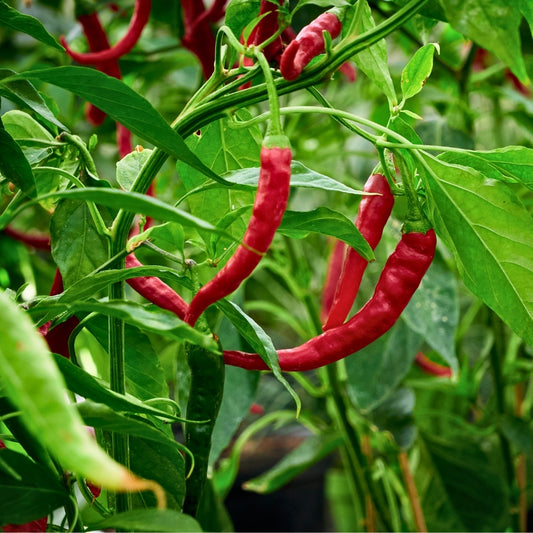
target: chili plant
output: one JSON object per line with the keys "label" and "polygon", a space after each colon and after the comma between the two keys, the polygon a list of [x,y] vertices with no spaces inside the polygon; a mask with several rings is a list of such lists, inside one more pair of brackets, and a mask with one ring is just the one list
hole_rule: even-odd
{"label": "chili plant", "polygon": [[[104,529],[155,531],[251,529],[231,502],[242,461],[262,439],[292,435],[279,462],[246,480],[243,489],[263,495],[283,488],[316,463],[325,464],[324,495],[335,531],[527,531],[533,454],[531,426],[533,335],[532,107],[529,76],[533,57],[533,12],[528,2],[419,0],[177,1],[0,2],[1,69],[0,74],[0,285],[0,526],[3,530],[62,531]],[[286,524],[285,529],[324,529],[326,524]]]}

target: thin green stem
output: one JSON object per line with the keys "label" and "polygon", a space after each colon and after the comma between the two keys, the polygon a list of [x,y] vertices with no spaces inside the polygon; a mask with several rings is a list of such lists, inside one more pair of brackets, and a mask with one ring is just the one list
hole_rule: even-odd
{"label": "thin green stem", "polygon": [[74,146],[78,151],[83,161],[87,171],[91,176],[97,178],[98,176],[98,172],[96,166],[92,157],[86,145],[79,136],[71,134],[67,132],[62,132],[58,138],[63,139],[68,143]]}
{"label": "thin green stem", "polygon": [[270,118],[267,135],[273,137],[279,137],[283,135],[283,131],[281,123],[279,99],[270,67],[263,53],[259,49],[254,49],[255,56],[263,72],[265,79],[268,95],[270,114]]}

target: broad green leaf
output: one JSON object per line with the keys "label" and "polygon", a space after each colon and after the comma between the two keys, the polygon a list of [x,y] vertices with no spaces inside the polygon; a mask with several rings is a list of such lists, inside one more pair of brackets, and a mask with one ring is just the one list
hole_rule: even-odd
{"label": "broad green leaf", "polygon": [[503,415],[499,422],[500,427],[506,439],[521,453],[530,455],[533,451],[533,433],[529,422],[516,416],[507,415]]}
{"label": "broad green leaf", "polygon": [[15,140],[22,139],[36,139],[54,142],[54,138],[51,133],[47,130],[30,115],[20,110],[10,110],[1,116],[2,122],[6,130]]}
{"label": "broad green leaf", "polygon": [[[480,447],[478,443],[466,437],[452,441],[447,441],[424,434],[424,444],[434,470],[431,474],[433,484],[437,481],[441,483],[447,500],[448,514],[455,514],[463,525],[457,531],[504,531],[508,526],[509,515],[507,485],[501,466],[501,460],[496,444],[486,449],[493,450],[492,457]],[[422,503],[428,522],[428,530],[451,530],[437,523],[433,523],[434,511],[431,507],[436,505],[438,500],[422,497]],[[431,472],[430,468],[423,468],[426,473]],[[441,506],[446,502],[440,501]]]}
{"label": "broad green leaf", "polygon": [[391,395],[403,378],[410,370],[414,357],[422,343],[422,337],[408,328],[404,321],[400,320],[390,331],[368,346],[344,359],[348,378],[347,385],[348,392],[355,404],[364,411],[373,409]]}
{"label": "broad green leaf", "polygon": [[[298,161],[293,160],[291,164],[291,187],[298,188],[309,188],[354,195],[363,195],[362,191],[356,190],[326,176],[308,168]],[[223,177],[228,181],[236,184],[236,186],[251,187],[257,187],[259,172],[259,167],[251,167],[225,173]],[[209,187],[220,187],[216,184],[209,184]]]}
{"label": "broad green leaf", "polygon": [[[212,446],[210,452],[209,464],[214,464],[222,452],[230,443],[232,437],[237,430],[240,424],[248,414],[251,405],[254,399],[259,381],[259,373],[245,370],[237,367],[227,366],[225,371],[224,394],[213,432],[212,439]],[[234,394],[237,389],[239,394]]]}
{"label": "broad green leaf", "polygon": [[298,0],[298,4],[293,11],[294,12],[308,5],[314,5],[325,8],[336,7],[345,7],[351,4],[346,0]]}
{"label": "broad green leaf", "polygon": [[492,52],[507,65],[522,82],[527,82],[528,78],[521,51],[519,29],[522,17],[517,2],[505,0],[439,0],[448,20],[454,29],[476,42],[480,46]]}
{"label": "broad green leaf", "polygon": [[153,151],[149,149],[145,149],[140,151],[135,150],[128,154],[117,163],[117,169],[116,176],[118,184],[124,189],[128,191],[130,190],[137,176],[145,163],[152,153]]}
{"label": "broad green leaf", "polygon": [[[200,134],[191,135],[186,141],[188,146],[215,172],[220,175],[236,170],[258,165],[261,140],[260,132],[257,127],[250,129],[236,129],[229,126],[226,119],[213,122],[202,129]],[[253,203],[253,196],[250,192],[227,187],[222,190],[204,190],[188,197],[188,204],[193,214],[217,226],[222,215]],[[177,168],[180,178],[188,191],[205,186],[206,178],[198,172],[178,161]],[[246,227],[245,221],[241,217],[231,225],[228,231],[236,237],[242,236]],[[237,114],[242,121],[251,117],[250,112],[242,110]],[[201,236],[208,245],[209,236],[202,232]]]}
{"label": "broad green leaf", "polygon": [[26,195],[32,198],[36,196],[36,185],[33,173],[29,163],[19,146],[8,132],[2,126],[0,121],[0,173],[6,179],[15,185]]}
{"label": "broad green leaf", "polygon": [[94,483],[115,490],[141,490],[153,488],[154,485],[136,478],[127,470],[108,456],[96,443],[87,432],[79,415],[67,400],[67,391],[65,383],[47,347],[45,340],[36,330],[28,315],[24,312],[4,292],[0,294],[0,313],[3,317],[2,341],[0,348],[1,385],[6,396],[20,412],[20,417],[27,428],[48,450],[62,468],[87,478]]}
{"label": "broad green leaf", "polygon": [[79,201],[65,201],[58,204],[51,218],[50,228],[52,247],[52,255],[62,275],[64,287],[68,287],[78,280],[83,278],[108,260],[108,243],[106,238],[98,233],[86,204]]}
{"label": "broad green leaf", "polygon": [[331,453],[341,445],[343,441],[342,435],[330,432],[326,432],[321,434],[309,437],[301,444],[284,457],[279,463],[261,475],[244,483],[243,488],[245,489],[263,494],[267,494],[279,489],[294,478]]}
{"label": "broad green leaf", "polygon": [[434,261],[425,275],[420,285],[402,314],[402,318],[413,331],[423,336],[427,344],[441,355],[454,371],[457,371],[458,365],[453,343],[449,340],[454,338],[459,319],[459,307],[457,283],[454,275],[439,262]]}
{"label": "broad green leaf", "polygon": [[41,465],[35,463],[26,456],[9,449],[0,449],[0,526],[8,524],[21,524],[42,518],[61,506],[65,505],[68,499],[68,494],[58,477]]}
{"label": "broad green leaf", "polygon": [[83,67],[64,66],[47,69],[34,70],[19,74],[9,79],[35,79],[63,88],[90,102],[140,137],[152,143],[159,148],[203,173],[208,177],[215,180],[219,180],[218,176],[203,164],[199,158],[189,149],[180,135],[174,131],[148,101],[121,81],[93,69]]}
{"label": "broad green leaf", "polygon": [[92,427],[108,431],[130,435],[145,439],[151,441],[168,443],[180,449],[176,442],[166,433],[162,432],[153,425],[145,418],[134,418],[117,412],[106,405],[86,400],[76,404],[76,408],[82,417],[86,425]]}
{"label": "broad green leaf", "polygon": [[219,230],[207,222],[182,210],[178,209],[155,198],[141,194],[117,189],[108,189],[88,187],[81,189],[72,189],[65,191],[59,191],[42,196],[40,199],[49,198],[67,198],[73,200],[82,200],[95,202],[97,204],[136,213],[140,213],[161,220],[178,222],[184,226],[207,230],[211,232],[218,232],[230,238],[226,232]]}
{"label": "broad green leaf", "polygon": [[532,35],[533,37],[533,4],[529,1],[531,0],[519,0],[520,9],[523,15],[527,21],[530,27]]}
{"label": "broad green leaf", "polygon": [[325,207],[321,207],[311,211],[304,212],[290,211],[286,211],[279,229],[280,233],[296,238],[304,238],[310,233],[318,233],[335,237],[345,242],[360,253],[363,257],[369,261],[374,260],[374,255],[371,248],[352,221],[342,214]]}
{"label": "broad green leaf", "polygon": [[[174,442],[156,441],[135,437],[129,437],[129,443],[131,468],[137,475],[155,480],[165,489],[168,509],[173,509],[181,511],[185,492],[185,463],[183,449]],[[153,508],[156,504],[155,498],[149,493],[145,492],[134,496],[134,507],[149,507]],[[144,527],[139,531],[147,531]],[[131,531],[128,527],[125,531]],[[177,522],[175,528],[179,527]]]}
{"label": "broad green leaf", "polygon": [[425,169],[423,176],[434,207],[431,215],[437,232],[454,255],[461,275],[467,287],[490,307],[521,337],[529,344],[533,344],[533,259],[532,218],[507,185],[487,179],[473,169],[448,164],[424,153],[423,158]]}
{"label": "broad green leaf", "polygon": [[241,37],[242,32],[249,22],[256,17],[259,12],[260,4],[260,0],[231,0],[228,5],[225,12],[225,24],[230,28],[237,38]]}
{"label": "broad green leaf", "polygon": [[414,421],[413,415],[413,411],[415,403],[415,395],[411,389],[403,388],[398,388],[370,413],[370,418],[380,431],[387,431],[392,435],[397,445],[404,449],[409,449],[415,440],[417,433],[417,428]]}
{"label": "broad green leaf", "polygon": [[53,36],[48,33],[39,20],[31,16],[23,14],[8,5],[4,1],[0,1],[0,26],[6,26],[15,30],[31,36],[41,42],[58,50],[63,51],[63,47],[59,44]]}
{"label": "broad green leaf", "polygon": [[[381,39],[380,41],[356,54],[353,59],[361,71],[365,73],[387,97],[390,109],[397,105],[398,101],[388,66],[388,60],[387,45],[385,39]],[[360,16],[359,21],[358,32],[362,34],[375,28],[375,23],[369,6],[367,0],[361,0],[357,5],[357,11],[355,16]]]}
{"label": "broad green leaf", "polygon": [[270,337],[266,333],[252,318],[247,315],[237,306],[233,303],[227,300],[220,300],[215,304],[231,322],[254,351],[264,360],[280,383],[285,387],[296,403],[297,413],[299,413],[301,408],[301,401],[297,394],[289,383],[282,374],[279,364],[278,355]]}
{"label": "broad green leaf", "polygon": [[[0,95],[20,106],[24,106],[33,110],[43,118],[54,124],[64,131],[68,129],[59,121],[48,107],[39,93],[29,81],[25,80],[16,80],[0,86]],[[16,72],[10,69],[0,69],[0,79],[16,75]]]}
{"label": "broad green leaf", "polygon": [[213,352],[218,352],[218,345],[211,336],[204,335],[179,319],[176,315],[171,312],[151,306],[146,306],[129,301],[116,300],[107,302],[88,301],[65,304],[58,302],[40,306],[36,311],[64,311],[70,314],[81,313],[98,313],[120,319],[142,330],[158,333],[170,339],[190,342]]}
{"label": "broad green leaf", "polygon": [[119,529],[129,531],[166,532],[170,533],[175,532],[196,532],[201,531],[200,525],[194,518],[179,511],[167,509],[165,510],[147,509],[145,510],[134,510],[116,514],[103,520],[89,525],[89,530],[96,530]]}
{"label": "broad green leaf", "polygon": [[[146,334],[130,324],[125,324],[125,358],[126,392],[141,400],[147,401],[156,398],[169,398],[169,391],[166,375],[155,350]],[[87,329],[98,341],[109,354],[108,343],[108,321],[103,315],[92,319],[87,325]]]}
{"label": "broad green leaf", "polygon": [[418,50],[410,60],[402,72],[401,79],[401,85],[403,97],[403,101],[413,97],[421,91],[432,71],[433,67],[433,58],[435,51],[439,52],[438,45],[432,43],[424,46]]}
{"label": "broad green leaf", "polygon": [[145,404],[133,396],[120,394],[110,390],[109,385],[98,378],[91,375],[84,370],[75,365],[69,360],[64,357],[57,354],[53,354],[56,363],[64,377],[68,389],[77,394],[85,398],[104,404],[117,411],[145,414],[165,418],[171,420],[178,420],[175,416]]}
{"label": "broad green leaf", "polygon": [[226,532],[231,533],[235,531],[231,517],[221,497],[214,488],[212,479],[208,478],[206,481],[197,513],[197,519],[201,526],[203,531],[209,531]]}

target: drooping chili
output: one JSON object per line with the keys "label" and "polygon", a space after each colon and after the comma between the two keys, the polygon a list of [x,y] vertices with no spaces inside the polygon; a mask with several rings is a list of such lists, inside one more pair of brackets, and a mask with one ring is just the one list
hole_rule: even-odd
{"label": "drooping chili", "polygon": [[138,41],[149,19],[151,10],[151,0],[136,0],[133,14],[128,28],[123,38],[111,47],[105,47],[100,50],[87,53],[80,53],[76,52],[69,47],[64,36],[60,37],[60,41],[69,56],[77,62],[83,65],[95,65],[117,60],[131,51]]}
{"label": "drooping chili", "polygon": [[314,57],[324,52],[325,46],[323,31],[327,31],[333,39],[341,33],[342,25],[336,13],[329,11],[322,14],[301,30],[296,37],[283,52],[280,62],[280,70],[282,75],[285,79],[290,81],[298,78],[304,69]]}
{"label": "drooping chili", "polygon": [[[394,201],[387,179],[382,174],[372,174],[368,179],[363,190],[368,193],[378,193],[373,196],[368,195],[363,197],[360,203],[356,220],[356,226],[374,251],[382,237],[384,227],[391,213]],[[368,263],[355,249],[349,248],[346,254],[341,274],[338,280],[334,297],[327,319],[324,326],[324,330],[341,325],[345,320],[355,300],[363,275]]]}
{"label": "drooping chili", "polygon": [[[344,324],[328,330],[297,347],[278,351],[280,367],[284,371],[302,371],[315,369],[339,360],[367,346],[385,333],[394,325],[419,285],[433,258],[436,246],[435,232],[431,229],[424,233],[405,233],[386,263],[377,284],[373,295],[363,308]],[[240,351],[224,351],[224,363],[252,370],[269,370],[267,366],[258,354],[248,353]]]}
{"label": "drooping chili", "polygon": [[[187,310],[187,303],[171,287],[155,276],[146,276],[135,278],[130,278],[126,281],[132,288],[142,296],[159,307],[170,311],[177,315],[180,319],[184,320]],[[126,268],[142,266],[133,253],[126,256],[125,262]]]}
{"label": "drooping chili", "polygon": [[251,218],[243,238],[243,244],[239,245],[234,254],[217,274],[196,293],[190,304],[185,320],[189,325],[194,325],[199,316],[207,307],[236,290],[244,279],[250,275],[258,264],[262,256],[268,249],[280,224],[287,205],[290,187],[291,166],[292,154],[286,138],[277,136],[272,138],[267,137],[261,150],[260,159],[260,171],[258,185]]}
{"label": "drooping chili", "polygon": [[336,240],[330,255],[322,293],[321,302],[320,318],[323,322],[326,320],[334,300],[334,298],[338,281],[342,272],[346,248],[346,244],[340,240]]}
{"label": "drooping chili", "polygon": [[451,377],[453,374],[451,368],[448,367],[435,362],[430,359],[422,352],[418,352],[415,357],[415,364],[424,372],[430,375],[442,377]]}

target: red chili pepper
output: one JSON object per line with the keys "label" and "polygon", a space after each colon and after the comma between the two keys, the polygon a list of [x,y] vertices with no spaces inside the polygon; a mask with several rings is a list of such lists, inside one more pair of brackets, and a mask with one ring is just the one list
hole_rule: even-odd
{"label": "red chili pepper", "polygon": [[[302,371],[315,369],[339,360],[367,346],[385,333],[394,325],[419,285],[433,258],[436,245],[436,236],[432,229],[424,233],[407,233],[403,235],[395,250],[387,260],[372,297],[359,312],[343,325],[330,329],[297,347],[278,351],[280,367],[284,371]],[[267,366],[258,354],[235,351],[224,351],[224,363],[252,370],[269,370]]]}
{"label": "red chili pepper", "polygon": [[283,77],[289,81],[298,78],[305,67],[312,59],[323,52],[325,47],[323,31],[328,31],[332,38],[336,37],[341,33],[342,25],[337,15],[331,12],[322,13],[322,14],[301,30],[296,37],[283,52],[280,63],[280,70]]}
{"label": "red chili pepper", "polygon": [[18,525],[10,524],[2,526],[1,529],[5,532],[46,532],[48,517],[44,517],[26,524]]}
{"label": "red chili pepper", "polygon": [[243,244],[238,247],[234,254],[216,276],[200,289],[191,301],[185,321],[191,325],[195,323],[199,316],[207,307],[236,290],[244,279],[251,274],[259,262],[262,256],[268,249],[281,222],[289,198],[292,153],[289,147],[268,146],[264,144],[261,150],[260,159],[261,165],[257,191],[251,218],[243,239]]}
{"label": "red chili pepper", "polygon": [[[39,328],[39,332],[43,335],[48,345],[51,352],[59,354],[68,359],[70,358],[69,344],[68,343],[70,336],[79,323],[79,319],[73,316],[51,329],[51,320]],[[57,268],[54,279],[49,295],[53,296],[62,293],[64,289],[61,272]]]}
{"label": "red chili pepper", "polygon": [[12,226],[6,226],[3,231],[8,236],[33,248],[46,251],[50,251],[51,248],[50,237],[49,235],[39,234],[32,234],[21,231],[11,227]]}
{"label": "red chili pepper", "polygon": [[181,0],[185,30],[184,34],[181,41],[183,46],[195,54],[200,62],[205,80],[209,78],[213,72],[214,68],[215,46],[215,38],[211,29],[203,1],[199,0]]}
{"label": "red chili pepper", "polygon": [[[126,281],[132,288],[142,296],[159,307],[171,311],[183,320],[187,311],[187,304],[171,287],[155,276],[143,276],[145,277],[131,278]],[[126,256],[126,268],[142,266],[133,253]]]}
{"label": "red chili pepper", "polygon": [[324,322],[326,320],[334,300],[337,284],[341,275],[345,256],[346,246],[343,241],[337,240],[334,245],[329,260],[323,289],[322,293],[320,317]]}
{"label": "red chili pepper", "polygon": [[452,372],[451,368],[439,364],[431,360],[422,352],[418,352],[415,357],[415,362],[418,367],[423,371],[428,374],[436,376],[447,377],[452,377]]}
{"label": "red chili pepper", "polygon": [[148,22],[151,10],[151,0],[136,0],[133,15],[129,26],[123,38],[111,47],[102,48],[101,50],[87,53],[80,53],[76,52],[69,47],[64,36],[60,37],[60,41],[69,56],[82,65],[95,65],[117,60],[131,51],[138,41],[144,28]]}
{"label": "red chili pepper", "polygon": [[[381,238],[384,227],[391,213],[394,201],[387,179],[382,174],[374,174],[369,177],[364,187],[364,192],[380,194],[373,196],[364,196],[360,203],[356,220],[356,226],[374,251]],[[363,275],[368,263],[355,249],[351,248],[347,251],[342,272],[338,281],[332,305],[323,330],[341,325],[345,320],[355,300]]]}

